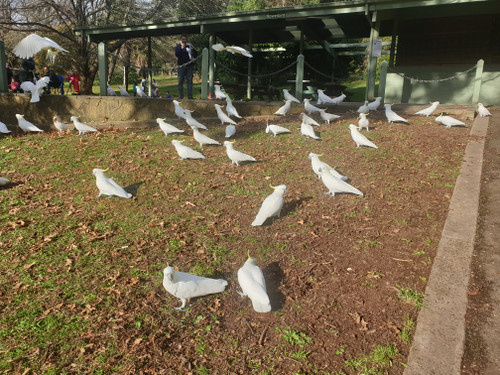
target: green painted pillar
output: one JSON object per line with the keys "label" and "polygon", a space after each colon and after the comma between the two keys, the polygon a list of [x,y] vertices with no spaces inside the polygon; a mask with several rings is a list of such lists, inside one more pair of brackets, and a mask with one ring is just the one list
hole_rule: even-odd
{"label": "green painted pillar", "polygon": [[369,56],[367,76],[367,81],[365,93],[365,99],[370,101],[374,99],[376,75],[377,61],[378,58],[373,56],[373,45],[375,40],[379,38],[379,32],[380,24],[376,22],[376,12],[374,12],[372,18],[372,24],[370,36],[369,52]]}
{"label": "green painted pillar", "polygon": [[[252,95],[251,79],[252,65],[252,59],[248,58],[247,65],[247,96],[251,101]],[[253,29],[249,29],[249,42],[248,46],[249,48],[249,52],[252,53],[253,35]]]}
{"label": "green painted pillar", "polygon": [[148,50],[147,54],[148,66],[147,74],[148,78],[148,94],[151,98],[152,96],[152,72],[153,74],[152,65],[152,54],[151,41],[151,37],[148,37]]}
{"label": "green painted pillar", "polygon": [[0,92],[7,93],[8,91],[8,86],[9,82],[7,82],[6,58],[5,53],[4,44],[3,40],[0,40]]}
{"label": "green painted pillar", "polygon": [[385,95],[386,83],[388,67],[388,62],[384,60],[381,64],[380,67],[380,78],[378,90],[378,96],[382,97],[382,101],[384,101]]}
{"label": "green painted pillar", "polygon": [[485,60],[481,59],[477,61],[476,69],[476,73],[474,81],[473,93],[472,98],[472,105],[476,107],[479,101],[482,81],[482,77],[484,66],[484,61]]}
{"label": "green painted pillar", "polygon": [[201,90],[201,99],[207,99],[208,91],[209,69],[209,53],[207,48],[203,48],[202,53],[202,69],[201,73],[202,77]]}
{"label": "green painted pillar", "polygon": [[295,97],[299,100],[301,101],[303,96],[303,86],[304,70],[305,60],[304,55],[300,54],[297,57],[296,78],[295,93]]}
{"label": "green painted pillar", "polygon": [[214,97],[214,90],[215,68],[215,50],[211,47],[215,44],[216,38],[215,34],[210,34],[209,41],[210,48],[209,53],[209,87],[208,91],[210,95],[210,98]]}
{"label": "green painted pillar", "polygon": [[99,42],[98,47],[98,60],[99,70],[100,92],[100,96],[107,96],[107,74],[108,66],[106,46],[105,42]]}
{"label": "green painted pillar", "polygon": [[398,20],[394,20],[391,43],[390,51],[389,66],[394,68],[395,64],[395,56],[397,40]]}

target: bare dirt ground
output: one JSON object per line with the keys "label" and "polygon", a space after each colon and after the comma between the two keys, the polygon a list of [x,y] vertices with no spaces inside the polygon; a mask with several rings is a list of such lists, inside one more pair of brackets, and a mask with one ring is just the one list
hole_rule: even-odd
{"label": "bare dirt ground", "polygon": [[[260,162],[231,168],[221,149],[209,146],[202,150],[208,157],[204,162],[179,161],[169,142],[156,130],[115,130],[67,141],[66,148],[79,150],[78,162],[89,170],[104,152],[111,170],[129,170],[140,183],[133,202],[113,199],[92,203],[97,190],[91,177],[85,185],[69,180],[61,188],[38,186],[47,197],[56,193],[62,207],[49,211],[47,221],[59,215],[72,218],[77,238],[65,244],[67,250],[80,247],[68,263],[53,266],[52,271],[79,276],[98,297],[78,304],[58,290],[36,286],[33,296],[43,307],[38,320],[56,309],[66,316],[79,316],[86,321],[87,327],[68,348],[54,338],[45,348],[35,345],[27,334],[3,337],[4,361],[24,339],[31,346],[25,355],[8,357],[10,371],[22,373],[110,373],[133,374],[403,374],[422,293],[425,289],[470,128],[456,127],[449,129],[435,123],[433,118],[408,116],[412,125],[388,124],[382,110],[370,115],[371,131],[367,134],[380,149],[355,148],[346,126],[357,118],[349,111],[337,123],[320,127],[322,141],[301,138],[298,133],[299,117],[273,118],[271,122],[291,128],[296,133],[275,138],[262,134],[266,119],[245,119],[239,126],[236,147],[256,157]],[[35,241],[22,250],[15,242],[14,230],[28,217],[10,204],[14,196],[27,202],[23,210],[39,210],[48,200],[33,200],[33,182],[39,179],[31,163],[36,163],[48,182],[73,172],[75,180],[82,178],[70,163],[65,171],[48,172],[50,164],[61,160],[61,154],[50,153],[50,143],[62,139],[57,134],[19,135],[18,140],[46,150],[42,158],[25,151],[31,171],[12,170],[6,175],[17,184],[1,191],[4,201],[2,234],[13,239],[0,243],[10,263],[0,289],[3,333],[22,305],[14,300],[29,289],[17,269],[37,279],[38,265],[31,264],[30,257],[44,248],[44,234],[30,234]],[[182,270],[226,278],[229,283],[225,293],[193,300],[184,312],[172,309],[179,301],[166,293],[161,284],[161,271],[168,262]],[[254,313],[248,300],[239,297],[236,273],[250,251],[264,271],[273,312],[265,314]],[[321,158],[350,178],[351,183],[364,192],[364,196],[340,195],[331,198],[313,173],[307,155],[310,151],[325,155]],[[264,197],[271,193],[268,183],[288,185],[282,217],[262,227],[249,226]],[[124,221],[137,215],[138,224],[128,237],[127,248],[121,248],[120,230],[98,229],[95,220]],[[98,254],[100,247],[108,249],[94,266],[84,257]],[[102,138],[113,139],[113,148],[102,146]],[[82,232],[87,238],[83,245],[76,242]],[[12,151],[13,144],[2,142],[1,146]],[[209,127],[221,133],[216,120]],[[91,277],[93,267],[103,269]],[[82,201],[74,201],[78,192],[83,196]],[[470,125],[471,119],[456,116]],[[162,235],[152,236],[153,229]]]}

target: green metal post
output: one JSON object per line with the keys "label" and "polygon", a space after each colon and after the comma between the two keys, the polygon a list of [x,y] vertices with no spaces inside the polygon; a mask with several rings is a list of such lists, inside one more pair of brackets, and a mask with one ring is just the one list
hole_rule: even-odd
{"label": "green metal post", "polygon": [[473,93],[472,98],[472,105],[476,107],[479,101],[482,81],[482,77],[484,66],[484,61],[485,60],[481,59],[477,61],[476,69],[476,73],[474,81]]}
{"label": "green metal post", "polygon": [[382,101],[384,100],[385,96],[386,81],[387,77],[388,66],[388,62],[384,60],[381,64],[380,67],[380,78],[378,92],[378,96],[382,97]]}
{"label": "green metal post", "polygon": [[153,74],[152,67],[152,54],[151,41],[151,37],[148,37],[148,52],[147,56],[148,62],[148,68],[147,72],[148,80],[148,94],[151,98],[152,96],[152,72]]}
{"label": "green metal post", "polygon": [[394,20],[391,43],[390,50],[389,66],[394,68],[395,62],[395,56],[397,40],[397,38],[398,20]]}
{"label": "green metal post", "polygon": [[374,12],[372,16],[372,24],[370,36],[368,68],[367,75],[367,81],[365,93],[365,100],[373,100],[375,91],[376,72],[377,62],[377,57],[373,57],[373,44],[375,40],[379,38],[379,30],[380,24],[376,20],[376,12]]}
{"label": "green metal post", "polygon": [[8,86],[9,82],[7,82],[6,60],[5,52],[4,48],[4,44],[3,40],[0,40],[0,92],[4,92],[4,93],[8,92]]}
{"label": "green metal post", "polygon": [[98,58],[99,70],[100,92],[100,96],[107,96],[107,79],[108,63],[107,58],[106,45],[103,41],[98,44]]}
{"label": "green metal post", "polygon": [[209,53],[207,48],[203,48],[202,53],[202,70],[201,75],[202,73],[201,99],[206,99],[208,94],[208,90],[209,70]]}
{"label": "green metal post", "polygon": [[[210,48],[209,55],[210,56],[209,61],[209,91],[210,97],[211,99],[214,95],[214,90],[215,68],[215,50],[212,48]],[[215,44],[215,40],[216,40],[215,34],[210,34],[209,41],[209,45],[211,46]]]}
{"label": "green metal post", "polygon": [[295,92],[295,96],[298,100],[302,100],[303,94],[303,86],[304,70],[305,60],[304,55],[300,54],[297,57],[296,79]]}
{"label": "green metal post", "polygon": [[[247,64],[247,96],[251,101],[252,96],[251,77],[250,77],[252,69],[252,59],[249,58]],[[250,54],[252,52],[253,36],[253,29],[249,29],[249,43],[248,45]]]}

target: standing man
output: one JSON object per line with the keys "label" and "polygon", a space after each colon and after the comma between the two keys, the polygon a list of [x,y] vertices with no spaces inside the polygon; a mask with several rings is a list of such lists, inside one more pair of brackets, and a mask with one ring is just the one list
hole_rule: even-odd
{"label": "standing man", "polygon": [[195,65],[195,59],[197,56],[197,52],[193,45],[187,42],[187,37],[184,33],[181,37],[180,45],[178,43],[175,50],[175,54],[178,60],[178,84],[179,98],[183,99],[184,94],[183,89],[184,79],[186,79],[188,99],[193,99],[192,93],[193,77],[193,72]]}

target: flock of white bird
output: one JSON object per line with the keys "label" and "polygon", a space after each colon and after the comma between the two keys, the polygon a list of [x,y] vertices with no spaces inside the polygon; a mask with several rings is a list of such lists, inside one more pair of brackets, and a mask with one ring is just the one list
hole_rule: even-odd
{"label": "flock of white bird", "polygon": [[[202,277],[178,271],[169,266],[164,269],[163,285],[169,293],[180,299],[181,305],[178,309],[183,309],[190,298],[223,292],[227,284],[227,280]],[[249,297],[256,312],[267,312],[272,309],[267,293],[264,275],[254,259],[249,255],[248,259],[238,271],[237,275],[241,290],[240,295]],[[327,124],[341,117],[330,113],[316,105],[329,104],[337,105],[345,99],[345,95],[333,98],[328,97],[322,90],[318,90],[318,99],[315,107],[308,98],[303,100],[304,112],[300,113],[301,120],[300,131],[302,135],[317,140],[321,140],[313,128],[322,126],[312,117],[315,113]],[[348,179],[326,163],[320,160],[321,155],[310,152],[309,157],[313,171],[328,190],[325,194],[333,196],[337,194],[351,194],[363,196],[362,192],[348,183]],[[287,186],[283,184],[271,187],[274,192],[265,198],[251,226],[262,226],[269,218],[280,217],[284,202],[284,196],[287,192]],[[368,116],[371,111],[377,111],[383,99],[379,96],[372,102],[366,102],[357,109],[359,116],[358,125],[350,124],[349,129],[353,140],[357,147],[363,146],[378,149],[360,130],[370,131]],[[200,146],[211,145],[221,146],[220,142],[205,135],[200,131],[209,129],[193,117],[191,111],[183,108],[178,100],[173,100],[175,115],[186,122],[187,126],[191,128],[193,138]],[[223,127],[226,123],[225,138],[232,138],[236,133],[237,122],[230,117],[241,119],[229,96],[224,93],[220,87],[216,85],[216,94],[217,98],[226,100],[227,115],[220,104],[215,104],[214,109]],[[133,196],[112,179],[105,175],[106,170],[95,168],[93,172],[99,192],[98,196],[114,196],[128,199]],[[223,141],[226,153],[232,164],[240,165],[240,163],[258,161],[253,157],[233,148],[234,141]],[[182,140],[175,139],[171,141],[180,159],[206,159],[205,155],[183,144]],[[283,90],[285,104],[275,112],[275,115],[286,116],[294,103],[302,103],[286,90]],[[173,134],[184,134],[185,130],[180,129],[160,118],[156,118],[157,123],[166,136]],[[43,132],[40,128],[25,119],[23,115],[16,114],[19,128],[25,132]],[[72,116],[71,120],[79,135],[98,130],[83,123],[76,116]],[[435,121],[448,127],[465,125],[464,123],[451,117],[442,114],[436,117]],[[408,124],[406,120],[394,112],[389,104],[384,104],[385,114],[388,122],[400,122]],[[285,127],[267,123],[265,131],[275,136],[293,132]],[[440,102],[432,102],[431,106],[416,113],[416,115],[431,116],[438,108]],[[52,122],[60,133],[71,129],[55,116]],[[479,116],[491,116],[490,112],[480,103],[478,109]],[[5,124],[0,123],[0,133],[10,133]],[[8,179],[0,178],[0,186],[10,183]],[[35,96],[38,89],[33,89],[31,94]]]}

